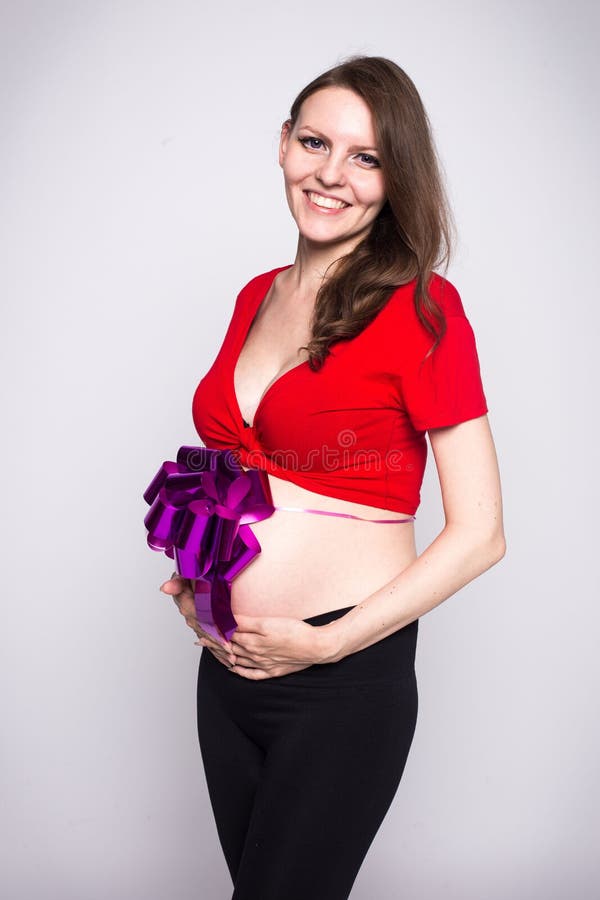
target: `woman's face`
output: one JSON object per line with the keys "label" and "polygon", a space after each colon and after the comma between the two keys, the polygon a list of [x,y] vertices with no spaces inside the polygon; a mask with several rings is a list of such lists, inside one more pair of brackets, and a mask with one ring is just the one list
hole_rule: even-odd
{"label": "woman's face", "polygon": [[372,115],[365,101],[350,89],[329,86],[309,96],[303,103],[295,126],[291,129],[289,122],[284,123],[281,134],[279,160],[283,170],[288,204],[302,237],[315,244],[346,245],[343,252],[348,252],[367,234],[385,202],[384,178],[380,166]]}

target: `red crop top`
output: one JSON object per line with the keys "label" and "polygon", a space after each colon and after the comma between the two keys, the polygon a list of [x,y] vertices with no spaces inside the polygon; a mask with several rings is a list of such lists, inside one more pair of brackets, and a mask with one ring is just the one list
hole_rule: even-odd
{"label": "red crop top", "polygon": [[286,267],[281,267],[253,278],[238,295],[224,341],[209,371],[201,380],[192,399],[193,422],[206,447],[232,450],[245,468],[258,468],[319,494],[413,515],[420,504],[420,493],[427,456],[426,430],[483,416],[488,410],[482,383],[474,333],[466,317],[459,294],[450,282],[434,272],[429,287],[430,293],[446,314],[447,330],[437,350],[420,366],[434,339],[419,322],[413,300],[415,281],[397,288],[377,316],[353,340],[334,342],[320,371],[313,373],[306,360],[282,375],[266,390],[257,408],[252,427],[245,426],[234,391],[234,368],[258,309],[276,275]]}

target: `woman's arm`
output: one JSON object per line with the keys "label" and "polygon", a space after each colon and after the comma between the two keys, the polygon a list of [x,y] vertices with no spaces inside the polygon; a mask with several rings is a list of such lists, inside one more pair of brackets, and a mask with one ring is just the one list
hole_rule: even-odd
{"label": "woman's arm", "polygon": [[347,655],[365,648],[393,633],[430,611],[496,563],[504,556],[506,548],[503,526],[501,487],[496,453],[487,415],[451,426],[433,429],[428,432],[439,478],[446,524],[442,531],[420,556],[394,579],[372,594],[342,617],[319,628],[323,663],[338,661]]}

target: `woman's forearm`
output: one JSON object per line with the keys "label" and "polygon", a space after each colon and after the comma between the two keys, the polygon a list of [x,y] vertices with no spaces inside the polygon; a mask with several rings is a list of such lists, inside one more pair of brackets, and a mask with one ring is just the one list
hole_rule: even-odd
{"label": "woman's forearm", "polygon": [[356,606],[342,617],[320,628],[322,643],[322,663],[339,661],[347,655],[365,648],[388,636],[430,611],[499,561],[505,554],[505,544],[503,535],[490,536],[485,539],[459,525],[447,525],[425,551],[396,577]]}

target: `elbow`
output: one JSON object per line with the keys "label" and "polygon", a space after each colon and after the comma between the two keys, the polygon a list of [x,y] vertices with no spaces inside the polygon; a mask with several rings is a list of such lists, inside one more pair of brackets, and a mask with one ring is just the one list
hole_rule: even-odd
{"label": "elbow", "polygon": [[490,561],[490,566],[500,562],[506,553],[506,540],[503,530],[492,532],[485,542],[485,552],[487,557]]}
{"label": "elbow", "polygon": [[506,540],[503,532],[493,541],[493,546],[495,550],[495,556],[496,554],[495,562],[499,562],[506,554]]}
{"label": "elbow", "polygon": [[459,535],[458,539],[463,548],[469,548],[466,552],[476,558],[482,572],[496,564],[506,555],[506,542],[503,528],[484,529],[479,522],[478,526],[459,529]]}
{"label": "elbow", "polygon": [[499,562],[506,555],[506,541],[503,528],[495,523],[488,528],[480,522],[463,525],[446,523],[445,530],[452,534],[454,539],[467,555],[476,559],[482,572]]}

